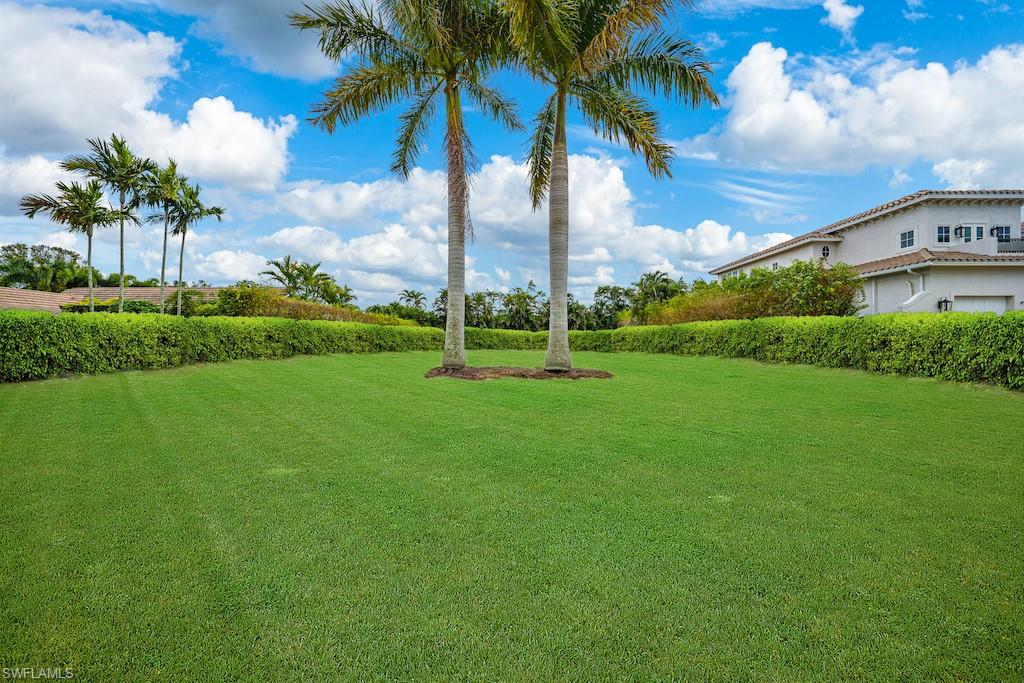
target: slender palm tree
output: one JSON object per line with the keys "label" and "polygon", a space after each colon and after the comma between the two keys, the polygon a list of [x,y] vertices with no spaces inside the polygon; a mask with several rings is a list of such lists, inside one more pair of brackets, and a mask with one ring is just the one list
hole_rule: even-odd
{"label": "slender palm tree", "polygon": [[181,239],[179,258],[179,266],[177,300],[177,315],[181,316],[182,312],[184,281],[183,274],[184,252],[187,233],[191,226],[208,217],[216,217],[218,221],[222,220],[224,209],[214,206],[208,207],[203,204],[200,198],[201,188],[197,185],[191,185],[186,182],[182,186],[179,201],[172,206],[171,213],[172,235],[180,235]]}
{"label": "slender palm tree", "polygon": [[157,165],[151,160],[138,157],[132,152],[124,139],[114,134],[110,140],[92,139],[88,143],[92,151],[87,155],[75,155],[61,163],[64,170],[81,172],[105,185],[110,191],[116,193],[119,199],[120,263],[119,297],[118,312],[123,312],[124,300],[125,268],[124,225],[126,220],[133,220],[137,224],[136,210],[142,202],[146,176],[156,171]]}
{"label": "slender palm tree", "polygon": [[425,306],[426,298],[423,292],[416,290],[404,289],[399,294],[399,300],[406,305],[421,309]]}
{"label": "slender palm tree", "polygon": [[[673,3],[668,0],[505,0],[510,19],[512,36],[530,72],[553,91],[536,117],[529,158],[531,196],[535,210],[548,198],[551,295],[548,349],[544,367],[553,370],[570,370],[571,358],[568,343],[568,157],[566,135],[567,106],[577,104],[589,126],[612,143],[625,143],[632,152],[642,154],[653,177],[667,176],[674,149],[660,137],[657,113],[634,89],[672,96],[694,109],[704,103],[716,104],[718,99],[708,79],[712,69],[698,46],[656,30]],[[680,0],[675,4],[692,5],[694,0]]]}
{"label": "slender palm tree", "polygon": [[44,194],[27,195],[20,200],[20,208],[28,218],[33,218],[40,213],[46,213],[53,222],[66,226],[69,232],[85,234],[87,241],[88,298],[90,312],[94,311],[92,252],[93,237],[95,229],[110,226],[124,218],[121,212],[110,209],[104,200],[102,186],[98,181],[93,180],[85,184],[58,182],[56,186],[58,192],[56,196]]}
{"label": "slender palm tree", "polygon": [[411,106],[403,113],[391,170],[406,179],[411,172],[439,102],[444,104],[448,207],[448,290],[445,343],[441,365],[458,369],[466,364],[464,338],[465,304],[465,237],[472,231],[467,209],[469,199],[468,178],[474,160],[463,118],[462,97],[466,96],[480,112],[514,130],[522,128],[512,103],[485,82],[491,71],[514,59],[508,39],[508,23],[500,7],[491,0],[381,0],[376,3],[363,3],[356,0],[338,0],[290,17],[295,28],[318,31],[322,52],[335,62],[355,56],[352,65],[314,107],[311,122],[329,132],[380,111],[401,100],[411,100]]}
{"label": "slender palm tree", "polygon": [[165,311],[165,297],[167,246],[171,225],[171,211],[181,199],[183,186],[187,183],[187,179],[178,173],[175,160],[171,159],[166,167],[156,169],[148,174],[145,179],[145,200],[148,205],[160,208],[162,213],[150,216],[147,220],[153,223],[163,221],[163,238],[161,267],[159,284],[160,290],[160,313]]}

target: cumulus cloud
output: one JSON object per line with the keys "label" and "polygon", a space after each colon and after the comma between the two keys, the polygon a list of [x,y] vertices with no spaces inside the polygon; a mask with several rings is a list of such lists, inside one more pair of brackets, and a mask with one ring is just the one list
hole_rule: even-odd
{"label": "cumulus cloud", "polygon": [[167,10],[199,18],[192,30],[198,35],[220,43],[224,53],[238,58],[248,67],[256,71],[306,80],[316,80],[332,75],[336,67],[322,56],[314,34],[298,32],[289,25],[288,14],[305,9],[303,0],[136,0],[142,4],[152,4]]}
{"label": "cumulus cloud", "polygon": [[134,27],[95,11],[12,4],[0,1],[0,45],[0,71],[5,75],[0,81],[0,145],[6,156],[4,164],[39,170],[39,155],[61,154],[82,149],[87,138],[108,136],[112,131],[126,136],[140,152],[160,158],[175,155],[183,171],[200,180],[229,183],[248,189],[269,190],[285,173],[288,161],[287,142],[298,126],[293,115],[265,121],[235,108],[231,101],[222,97],[196,100],[183,123],[153,109],[164,82],[178,75],[179,42],[158,32],[143,34]]}
{"label": "cumulus cloud", "polygon": [[69,180],[71,175],[62,171],[58,164],[40,155],[34,155],[10,160],[0,154],[0,215],[17,213],[18,200],[26,194],[45,191],[52,192],[53,184],[59,180]]}
{"label": "cumulus cloud", "polygon": [[243,250],[218,250],[205,255],[200,254],[194,262],[187,262],[188,270],[196,273],[200,278],[215,282],[225,282],[229,283],[244,279],[249,280],[259,279],[258,273],[266,268],[267,259],[263,256],[255,253]]}
{"label": "cumulus cloud", "polygon": [[245,189],[270,191],[287,170],[288,160],[287,144],[297,128],[297,119],[291,115],[283,116],[277,121],[269,120],[263,121],[248,112],[238,111],[231,100],[224,97],[198,99],[193,105],[185,122],[177,123],[164,114],[149,111],[141,112],[136,127],[139,152],[157,159],[174,158],[185,175],[211,179]]}
{"label": "cumulus cloud", "polygon": [[[418,181],[406,185],[390,180],[299,187],[282,193],[281,201],[300,215],[315,218],[317,223],[284,228],[257,240],[260,247],[351,271],[389,273],[431,286],[443,286],[446,270],[443,176],[417,170]],[[637,222],[636,203],[623,174],[621,160],[573,154],[570,159],[571,276],[579,287],[588,282],[609,283],[617,273],[627,279],[655,267],[681,274],[699,272],[728,259],[788,238],[785,233],[752,236],[712,220],[682,230]],[[476,238],[468,247],[470,254],[480,249],[501,250],[503,268],[488,273],[469,269],[468,280],[499,288],[510,284],[509,260],[514,260],[520,272],[545,273],[547,268],[547,210],[531,211],[527,197],[525,164],[497,154],[484,164],[473,180],[471,206]],[[399,218],[374,232],[344,239],[338,229],[383,218]]]}
{"label": "cumulus cloud", "polygon": [[864,11],[864,7],[859,5],[849,5],[843,0],[824,0],[822,5],[828,14],[822,19],[822,23],[839,31],[843,34],[845,40],[852,41],[852,32],[857,20]]}
{"label": "cumulus cloud", "polygon": [[994,48],[974,63],[958,63],[951,69],[937,62],[921,66],[905,60],[906,51],[871,51],[847,60],[817,59],[805,66],[790,58],[785,49],[763,42],[752,47],[726,80],[732,106],[720,128],[680,144],[681,154],[774,170],[817,172],[858,172],[873,164],[903,168],[920,159],[930,163],[936,176],[952,187],[1024,185],[1024,124],[1019,109],[1006,95],[1024,89],[1024,44]]}

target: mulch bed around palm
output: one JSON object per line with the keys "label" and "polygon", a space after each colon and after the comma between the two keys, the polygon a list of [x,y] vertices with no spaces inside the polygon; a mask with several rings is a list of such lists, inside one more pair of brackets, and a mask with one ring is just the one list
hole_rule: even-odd
{"label": "mulch bed around palm", "polygon": [[611,373],[599,370],[574,368],[567,371],[550,371],[538,368],[499,366],[497,367],[467,367],[459,369],[436,367],[426,373],[426,378],[447,377],[476,381],[510,377],[532,379],[568,379],[601,378],[606,379],[614,377]]}

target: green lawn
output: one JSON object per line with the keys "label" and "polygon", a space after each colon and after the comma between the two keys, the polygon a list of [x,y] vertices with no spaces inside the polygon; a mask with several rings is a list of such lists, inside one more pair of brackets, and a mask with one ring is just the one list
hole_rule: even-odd
{"label": "green lawn", "polygon": [[[410,353],[253,361],[0,386],[0,666],[71,666],[78,680],[520,679],[765,680],[1021,679],[1024,671],[1024,396],[992,388],[803,367],[769,366],[746,361],[643,355],[575,354],[577,365],[612,370],[614,380],[469,382],[421,377],[439,354]],[[472,352],[473,364],[541,364],[541,352]]]}

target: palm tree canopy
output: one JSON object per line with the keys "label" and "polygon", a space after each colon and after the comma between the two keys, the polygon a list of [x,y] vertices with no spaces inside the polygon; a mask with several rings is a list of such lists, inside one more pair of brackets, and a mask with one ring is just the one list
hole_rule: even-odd
{"label": "palm tree canopy", "polygon": [[123,217],[134,220],[133,216],[127,216],[105,205],[102,188],[99,181],[94,180],[85,184],[58,182],[56,186],[58,192],[56,196],[44,194],[34,194],[23,197],[20,202],[20,208],[29,219],[41,213],[47,214],[53,222],[66,226],[69,231],[91,235],[96,227],[106,227],[112,225]]}
{"label": "palm tree canopy", "polygon": [[[668,96],[692,108],[705,103],[718,104],[718,98],[708,79],[712,69],[699,46],[656,30],[674,3],[663,0],[504,0],[509,10],[512,37],[523,54],[523,60],[535,78],[556,88],[537,114],[529,153],[531,198],[536,209],[546,196],[550,179],[551,153],[558,129],[559,96],[578,106],[593,131],[615,144],[623,143],[634,153],[643,155],[649,171],[656,177],[669,175],[674,148],[661,138],[657,113],[646,99],[634,91]],[[692,6],[694,0],[679,0],[684,7]]]}
{"label": "palm tree canopy", "polygon": [[214,217],[221,221],[225,212],[221,207],[204,205],[200,198],[201,189],[199,185],[193,185],[183,182],[178,198],[171,207],[170,214],[172,229],[172,234],[177,235],[185,234],[192,225],[208,217]]}
{"label": "palm tree canopy", "polygon": [[87,141],[92,153],[85,155],[73,155],[60,164],[64,170],[81,172],[105,185],[112,190],[123,194],[129,198],[133,208],[141,204],[145,177],[158,171],[157,165],[152,160],[139,157],[132,152],[124,138],[112,134],[110,140],[94,139]]}
{"label": "palm tree canopy", "polygon": [[[400,129],[390,170],[406,178],[412,172],[431,119],[448,85],[457,84],[472,104],[489,117],[514,130],[523,128],[511,102],[485,82],[488,75],[496,68],[516,60],[508,41],[507,22],[498,4],[481,0],[382,0],[376,4],[339,0],[290,16],[294,27],[318,32],[322,53],[337,62],[350,55],[357,58],[355,66],[339,77],[320,103],[314,105],[311,123],[330,132],[385,109],[402,100],[411,100],[410,106],[401,115]],[[461,135],[463,146],[468,142],[460,120],[448,122],[448,135]]]}
{"label": "palm tree canopy", "polygon": [[[184,187],[187,183],[187,178],[179,174],[175,160],[171,159],[165,167],[157,167],[149,171],[143,178],[144,185],[142,193],[143,201],[148,205],[168,210],[176,202],[180,200]],[[164,220],[164,213],[148,216],[147,221],[155,222]]]}

